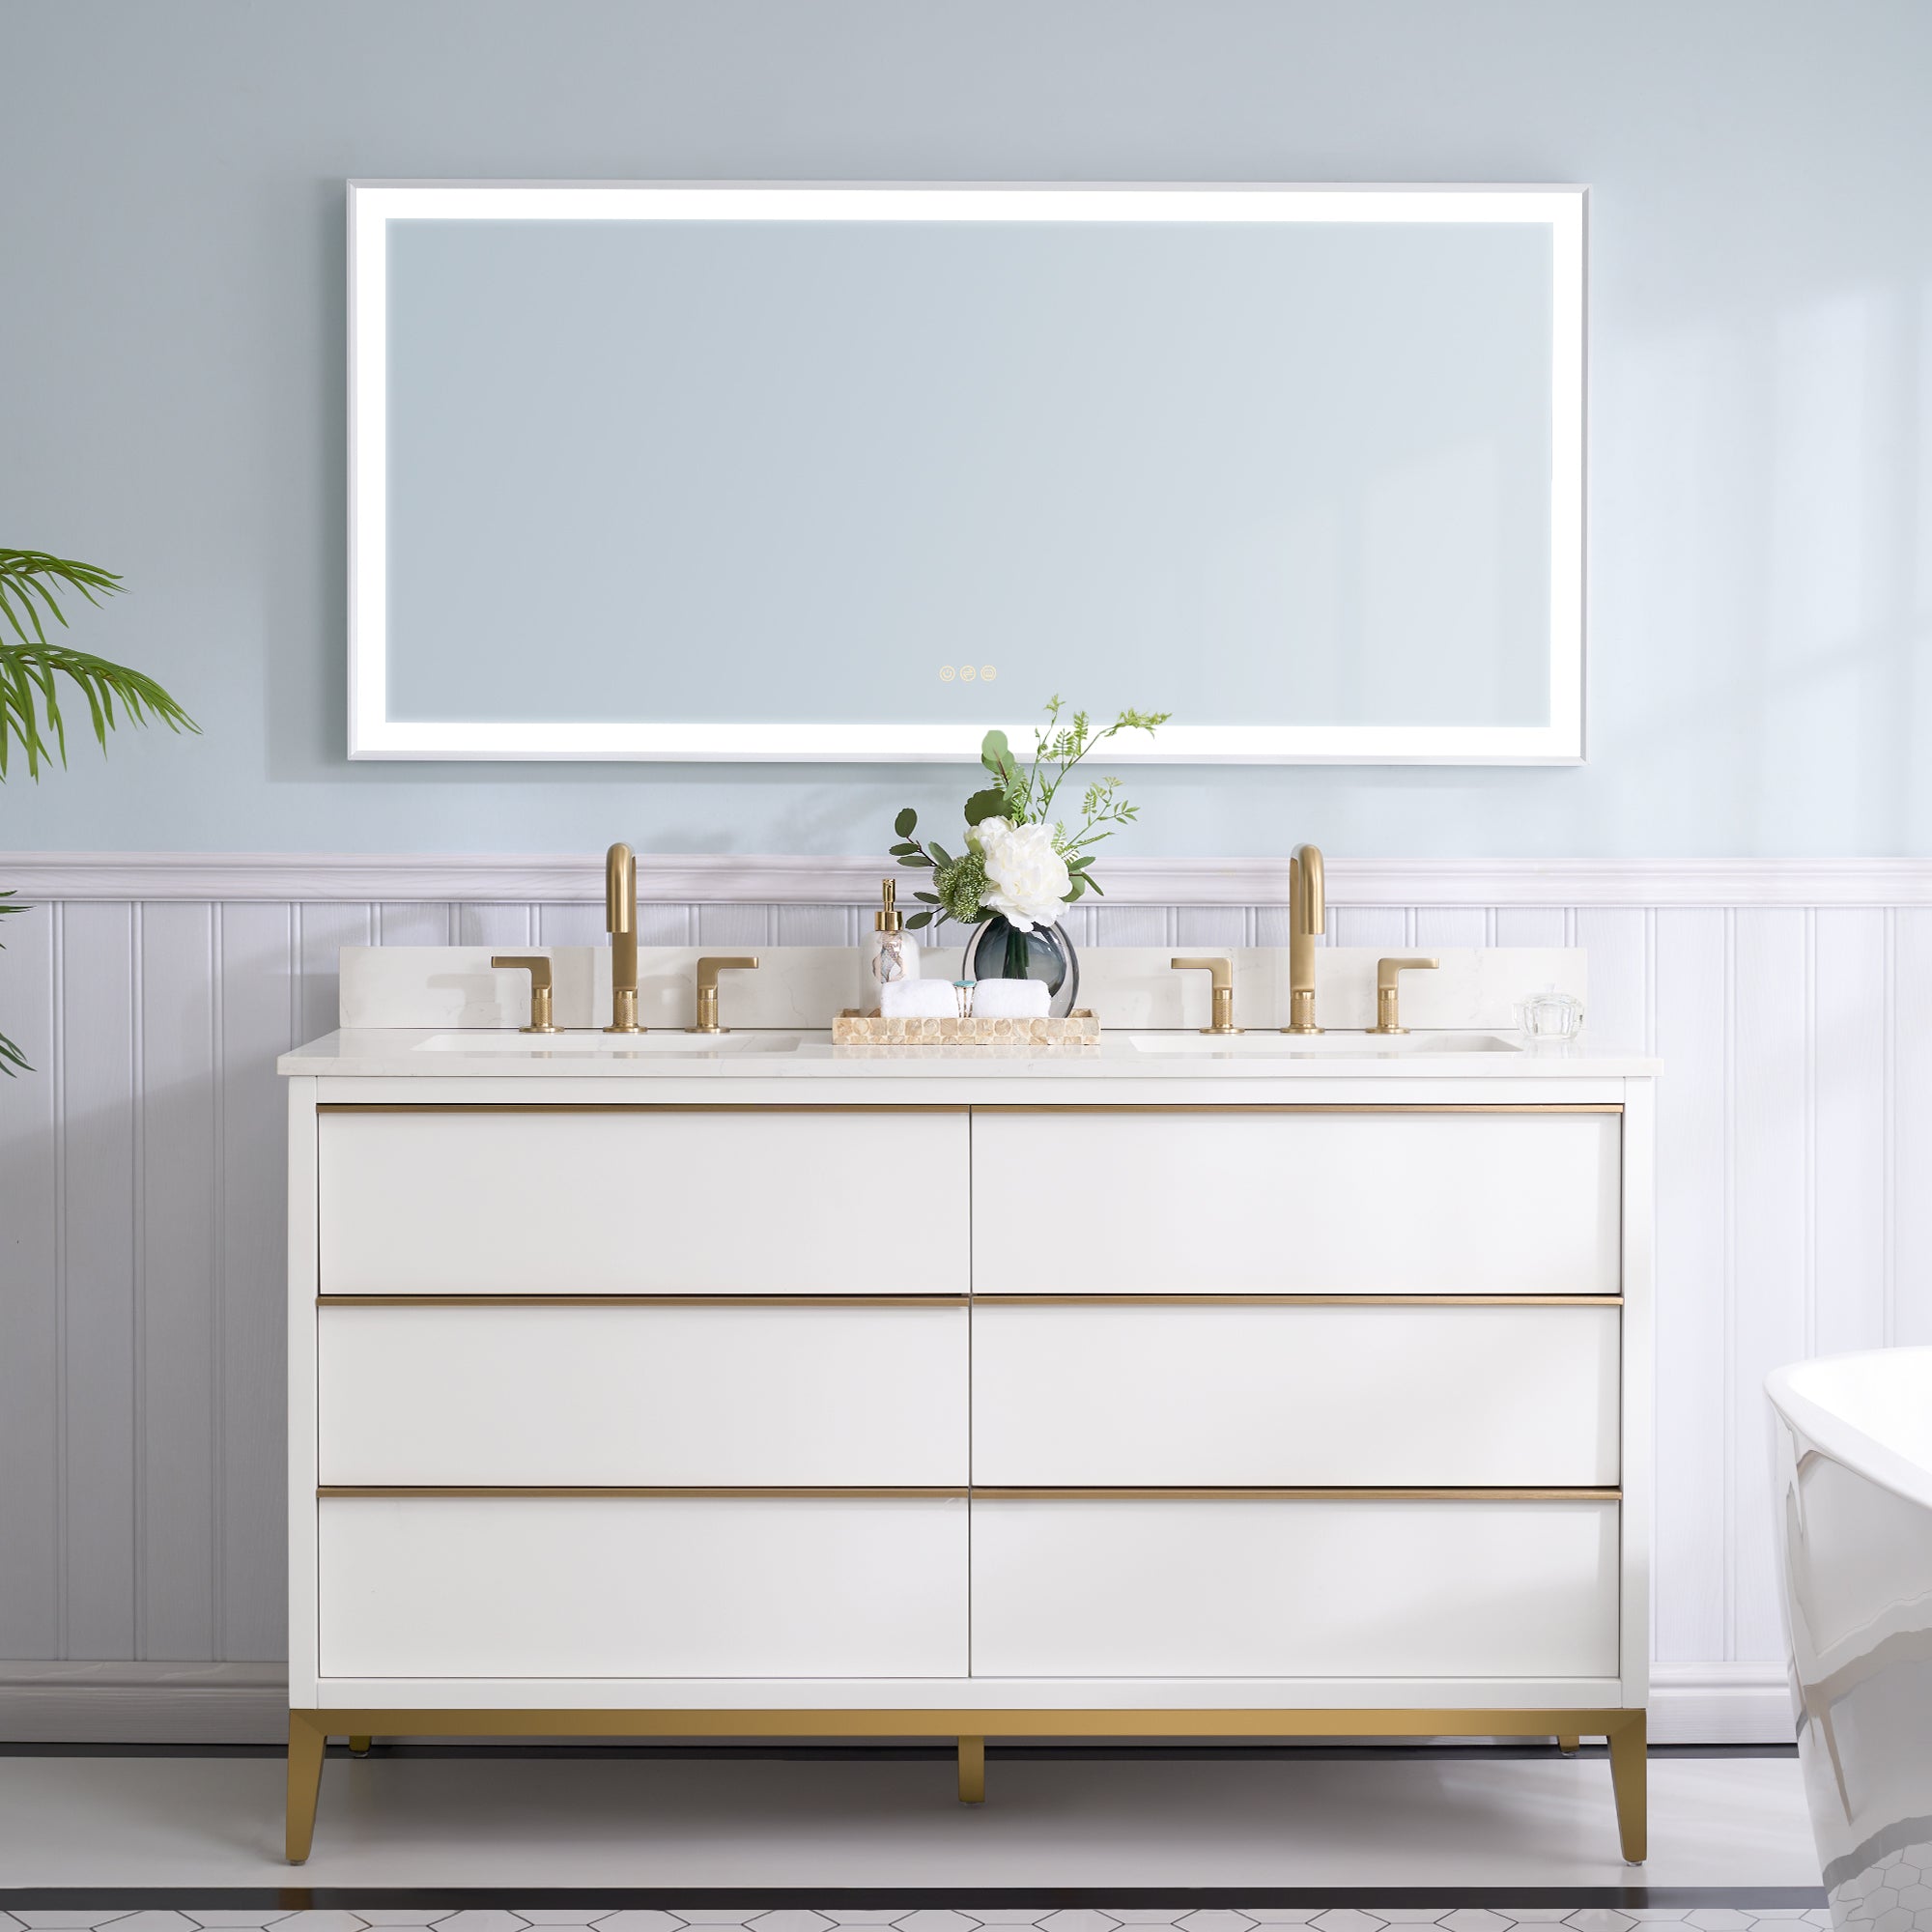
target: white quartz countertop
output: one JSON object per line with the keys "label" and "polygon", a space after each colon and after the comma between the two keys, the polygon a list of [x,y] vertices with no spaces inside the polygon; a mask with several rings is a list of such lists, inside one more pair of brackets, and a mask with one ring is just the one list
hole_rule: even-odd
{"label": "white quartz countertop", "polygon": [[1498,1033],[1418,1032],[1396,1038],[1332,1032],[1312,1039],[1261,1031],[1223,1040],[1189,1032],[1116,1032],[1088,1046],[834,1046],[827,1031],[741,1030],[714,1038],[664,1031],[627,1037],[587,1031],[534,1037],[514,1031],[384,1028],[334,1031],[279,1058],[282,1075],[361,1078],[772,1081],[927,1079],[948,1082],[1028,1079],[1089,1081],[1229,1081],[1336,1078],[1568,1080],[1651,1075],[1658,1061],[1590,1037],[1526,1045],[1516,1036]]}

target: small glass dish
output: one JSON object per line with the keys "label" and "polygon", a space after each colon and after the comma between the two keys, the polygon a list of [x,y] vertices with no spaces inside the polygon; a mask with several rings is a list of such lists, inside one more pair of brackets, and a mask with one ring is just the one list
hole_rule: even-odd
{"label": "small glass dish", "polygon": [[1525,1037],[1534,1040],[1568,1040],[1578,1037],[1583,1026],[1584,1009],[1580,999],[1548,986],[1518,1002],[1517,1011],[1519,1027]]}

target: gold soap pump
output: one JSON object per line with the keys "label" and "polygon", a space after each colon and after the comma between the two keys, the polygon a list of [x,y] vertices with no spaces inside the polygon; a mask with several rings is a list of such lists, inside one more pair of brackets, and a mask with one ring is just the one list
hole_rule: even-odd
{"label": "gold soap pump", "polygon": [[904,928],[903,918],[895,903],[895,881],[889,876],[881,881],[881,906],[874,916],[873,930],[867,939],[862,1000],[871,1000],[876,994],[877,988],[887,981],[920,977],[920,948],[917,940]]}

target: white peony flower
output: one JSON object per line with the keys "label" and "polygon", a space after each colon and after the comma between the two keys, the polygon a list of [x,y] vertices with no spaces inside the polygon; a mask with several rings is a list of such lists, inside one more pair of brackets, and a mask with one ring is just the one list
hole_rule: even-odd
{"label": "white peony flower", "polygon": [[1005,916],[1018,929],[1028,931],[1056,922],[1071,885],[1065,861],[1054,846],[1055,828],[1045,824],[1011,825],[1004,819],[987,819],[976,828],[978,846],[983,858],[988,890],[981,895],[982,905]]}

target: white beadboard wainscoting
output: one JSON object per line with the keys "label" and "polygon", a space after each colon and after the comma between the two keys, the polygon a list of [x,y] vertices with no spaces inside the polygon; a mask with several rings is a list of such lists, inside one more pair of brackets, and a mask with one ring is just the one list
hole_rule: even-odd
{"label": "white beadboard wainscoting", "polygon": [[[336,949],[350,943],[527,945],[601,941],[601,859],[16,853],[0,869],[33,908],[0,926],[0,1021],[37,1069],[0,1087],[0,1737],[271,1738],[281,1729],[283,1630],[283,1116],[273,1056],[334,1024]],[[1795,1356],[1932,1338],[1932,861],[1359,862],[1332,859],[1330,941],[1391,948],[1581,945],[1590,951],[1590,1027],[1661,1055],[1656,1736],[1688,1740],[1789,1737],[1775,1584],[1764,1372]],[[757,946],[856,942],[883,867],[873,860],[641,859],[644,943]],[[1110,866],[1111,897],[1069,921],[1077,941],[1186,948],[1286,943],[1284,863],[1122,860]]]}

